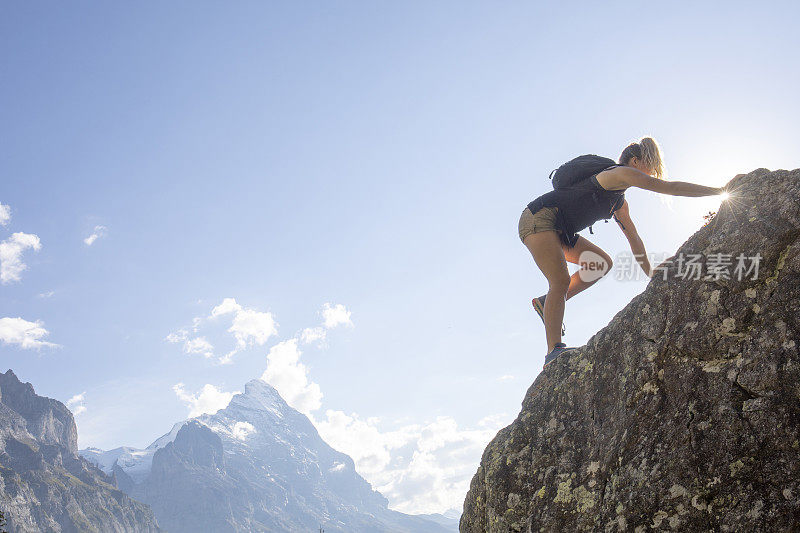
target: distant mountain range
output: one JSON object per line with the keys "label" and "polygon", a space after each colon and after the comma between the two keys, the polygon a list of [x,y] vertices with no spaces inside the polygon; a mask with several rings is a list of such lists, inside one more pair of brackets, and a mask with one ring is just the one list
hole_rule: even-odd
{"label": "distant mountain range", "polygon": [[0,509],[6,517],[9,531],[26,533],[43,531],[158,532],[314,532],[322,528],[328,533],[341,532],[445,533],[458,530],[458,515],[409,515],[390,510],[386,499],[355,471],[353,459],[326,444],[308,418],[289,406],[272,386],[257,379],[246,384],[245,393],[235,395],[227,407],[212,415],[204,415],[174,424],[170,431],[143,450],[127,447],[105,451],[93,448],[77,451],[77,430],[72,414],[61,402],[36,395],[31,383],[22,383],[10,369],[0,376]]}
{"label": "distant mountain range", "polygon": [[90,448],[79,451],[82,456],[113,477],[118,488],[152,508],[160,526],[173,533],[204,531],[236,532],[277,531],[317,531],[321,527],[327,532],[383,532],[432,533],[458,531],[458,517],[442,515],[408,515],[388,509],[388,501],[355,471],[353,460],[324,442],[308,418],[288,405],[273,387],[260,380],[253,380],[246,384],[245,393],[235,395],[227,407],[212,415],[203,415],[174,425],[170,431],[143,450],[127,447],[106,451]]}

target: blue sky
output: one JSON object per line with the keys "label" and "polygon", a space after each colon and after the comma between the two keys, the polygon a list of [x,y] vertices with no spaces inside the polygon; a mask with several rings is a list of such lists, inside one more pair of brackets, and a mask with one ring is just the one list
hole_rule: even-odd
{"label": "blue sky", "polygon": [[[516,416],[523,395],[542,367],[546,340],[529,300],[545,291],[545,282],[517,235],[518,216],[526,203],[549,188],[549,170],[580,153],[597,153],[616,158],[628,142],[649,133],[660,141],[671,178],[719,186],[741,171],[798,167],[798,9],[795,3],[643,3],[423,2],[275,2],[123,4],[21,2],[4,4],[0,25],[2,51],[0,185],[0,233],[7,276],[0,291],[0,358],[41,394],[73,403],[81,447],[145,446],[194,410],[215,407],[269,367],[281,393],[310,415],[330,443],[355,457],[360,471],[389,497],[393,507],[408,512],[442,511],[459,505],[486,441]],[[667,201],[637,189],[626,196],[648,251],[671,253],[698,228],[714,200],[677,198]],[[567,343],[581,345],[647,284],[606,278],[567,304]],[[589,238],[614,256],[628,247],[618,227],[600,223]],[[182,330],[213,345],[212,356],[184,352],[184,343],[165,340]],[[305,328],[322,328],[326,340],[302,343]],[[235,348],[237,330],[243,343],[227,365],[218,358]],[[228,298],[229,313],[208,318]]]}

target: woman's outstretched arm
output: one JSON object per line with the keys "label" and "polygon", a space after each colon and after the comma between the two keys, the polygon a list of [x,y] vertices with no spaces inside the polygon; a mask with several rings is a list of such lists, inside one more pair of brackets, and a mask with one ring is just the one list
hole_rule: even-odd
{"label": "woman's outstretched arm", "polygon": [[710,187],[693,183],[677,181],[668,181],[654,178],[632,167],[618,167],[608,172],[613,173],[615,179],[622,187],[637,187],[668,195],[691,197],[697,197],[717,195],[721,194],[726,191],[721,187]]}

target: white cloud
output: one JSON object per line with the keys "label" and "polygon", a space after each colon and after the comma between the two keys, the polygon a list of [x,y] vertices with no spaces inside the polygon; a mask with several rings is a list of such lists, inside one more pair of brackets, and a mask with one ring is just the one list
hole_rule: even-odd
{"label": "white cloud", "polygon": [[55,293],[56,292],[52,290],[36,294],[38,298],[40,298],[44,299],[52,297]]}
{"label": "white cloud", "polygon": [[381,471],[387,467],[391,460],[391,449],[399,447],[409,440],[409,436],[404,435],[402,431],[398,433],[382,433],[376,426],[377,420],[369,421],[361,420],[356,414],[348,415],[342,411],[330,410],[325,411],[326,418],[322,420],[312,420],[325,441],[336,449],[345,452],[353,458],[360,473],[365,474],[373,474]]}
{"label": "white cloud", "polygon": [[[213,307],[210,314],[204,317],[195,317],[192,322],[191,331],[197,334],[203,324],[220,318],[232,315],[231,324],[227,332],[233,335],[236,342],[235,346],[217,359],[220,364],[230,363],[235,355],[241,351],[256,346],[264,346],[272,337],[277,335],[277,323],[273,314],[244,307],[233,298],[226,297],[217,305]],[[304,328],[296,339],[303,344],[325,341],[329,329],[344,325],[352,327],[351,312],[342,304],[325,303],[322,308],[323,326]],[[202,353],[208,357],[213,357],[213,347],[205,336],[191,338],[189,328],[182,328],[166,336],[165,340],[172,343],[184,343],[184,353]]]}
{"label": "white cloud", "polygon": [[246,440],[247,436],[248,436],[256,431],[254,426],[250,422],[245,422],[237,421],[232,429],[231,433],[233,437],[239,440]]}
{"label": "white cloud", "polygon": [[233,438],[244,442],[249,436],[257,431],[255,427],[250,422],[237,421],[231,426],[224,423],[211,423],[209,426],[214,432],[227,435]]}
{"label": "white cloud", "polygon": [[29,234],[18,232],[13,234],[8,238],[0,243],[0,281],[4,284],[13,281],[19,281],[21,273],[28,268],[22,261],[21,256],[26,249],[30,248],[36,251],[41,250],[41,245],[39,237],[33,234]]}
{"label": "white cloud", "polygon": [[329,303],[325,303],[322,310],[325,328],[331,329],[340,325],[346,325],[352,327],[353,325],[351,318],[351,312],[347,310],[345,306],[341,304],[332,305]]}
{"label": "white cloud", "polygon": [[203,355],[207,358],[213,357],[213,347],[205,337],[198,337],[196,338],[186,340],[183,348],[185,353],[190,354],[194,354],[198,353]]}
{"label": "white cloud", "polygon": [[0,225],[6,226],[10,220],[11,216],[10,206],[0,203]]}
{"label": "white cloud", "polygon": [[84,404],[85,394],[87,393],[83,392],[82,393],[75,395],[66,401],[66,405],[72,412],[74,416],[76,416],[86,411],[86,408]]}
{"label": "white cloud", "polygon": [[91,246],[96,240],[107,235],[107,227],[100,225],[96,225],[94,229],[92,234],[82,240],[87,246]]}
{"label": "white cloud", "polygon": [[503,375],[496,378],[496,381],[509,381],[515,379],[513,375],[510,375],[506,374],[508,375]]}
{"label": "white cloud", "polygon": [[348,454],[354,459],[357,469],[372,485],[389,499],[391,508],[402,512],[415,513],[443,512],[454,507],[460,508],[473,474],[487,443],[493,438],[506,415],[490,416],[478,423],[479,429],[460,429],[453,417],[441,416],[425,424],[409,424],[387,432],[380,429],[380,420],[375,418],[362,419],[356,414],[348,415],[341,411],[327,410],[323,420],[313,420],[323,439],[336,449]]}
{"label": "white cloud", "polygon": [[188,337],[188,332],[182,328],[168,335],[165,338],[166,341],[172,343],[177,343],[186,341]]}
{"label": "white cloud", "polygon": [[303,344],[307,344],[312,343],[317,341],[321,341],[325,340],[326,336],[326,330],[321,327],[316,327],[312,328],[306,328],[302,331],[300,336],[300,340]]}
{"label": "white cloud", "polygon": [[308,370],[305,365],[299,362],[301,353],[298,348],[298,339],[294,338],[279,343],[271,348],[267,358],[267,368],[260,378],[272,385],[289,405],[301,412],[308,414],[321,406],[322,393],[318,384],[308,380]]}
{"label": "white cloud", "polygon": [[199,393],[193,394],[187,392],[183,383],[178,383],[172,387],[179,400],[185,403],[189,408],[189,418],[205,414],[213,414],[227,406],[234,395],[239,393],[238,391],[234,392],[225,392],[211,384],[205,384]]}
{"label": "white cloud", "polygon": [[[233,314],[232,324],[227,331],[233,335],[236,341],[236,347],[219,358],[219,364],[225,364],[230,363],[234,355],[240,351],[256,345],[263,346],[269,338],[277,334],[277,324],[272,314],[268,312],[263,312],[252,309],[245,308],[236,302],[235,298],[224,298],[222,302],[213,308],[209,318],[213,319],[226,315]],[[194,331],[197,331],[202,320],[196,317],[193,322]]]}
{"label": "white cloud", "polygon": [[223,315],[240,311],[243,307],[239,304],[238,304],[234,298],[224,298],[222,303],[216,306],[212,309],[211,316],[212,318]]}
{"label": "white cloud", "polygon": [[353,326],[351,319],[351,312],[347,310],[345,306],[341,304],[333,305],[329,303],[325,303],[321,311],[323,319],[323,325],[311,328],[305,328],[299,335],[300,342],[304,344],[309,344],[315,342],[323,343],[327,336],[327,331],[341,325]]}
{"label": "white cloud", "polygon": [[267,312],[261,312],[250,309],[242,309],[237,311],[232,325],[227,331],[233,334],[237,341],[238,347],[242,349],[254,344],[261,346],[265,344],[270,337],[277,334],[277,328],[272,314]]}
{"label": "white cloud", "polygon": [[[277,334],[277,324],[272,313],[245,308],[236,302],[235,298],[224,298],[222,302],[213,308],[209,316],[205,317],[193,317],[191,331],[197,333],[205,322],[210,319],[217,319],[224,316],[233,315],[231,325],[226,331],[232,334],[236,342],[236,347],[219,357],[218,362],[222,364],[230,363],[234,355],[243,350],[255,346],[262,346],[267,343],[268,339]],[[184,342],[184,353],[201,353],[210,358],[213,354],[213,346],[204,335],[191,338],[188,328],[182,328],[170,334],[165,338],[168,342],[175,343]]]}
{"label": "white cloud", "polygon": [[184,327],[164,337],[166,341],[172,343],[183,343],[183,352],[187,354],[201,354],[207,358],[211,358],[213,355],[214,347],[206,338],[201,336],[193,338],[189,338],[189,333]]}
{"label": "white cloud", "polygon": [[50,333],[44,328],[44,324],[40,321],[32,322],[19,318],[4,317],[0,319],[0,341],[7,344],[17,345],[24,349],[38,349],[42,347],[59,347],[59,345],[41,340]]}

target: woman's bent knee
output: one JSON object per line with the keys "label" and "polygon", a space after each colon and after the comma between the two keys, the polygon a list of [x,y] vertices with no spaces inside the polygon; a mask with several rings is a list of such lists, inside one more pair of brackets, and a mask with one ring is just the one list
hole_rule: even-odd
{"label": "woman's bent knee", "polygon": [[571,280],[569,274],[564,276],[560,276],[552,279],[548,279],[550,291],[553,291],[557,293],[566,293],[569,287]]}

